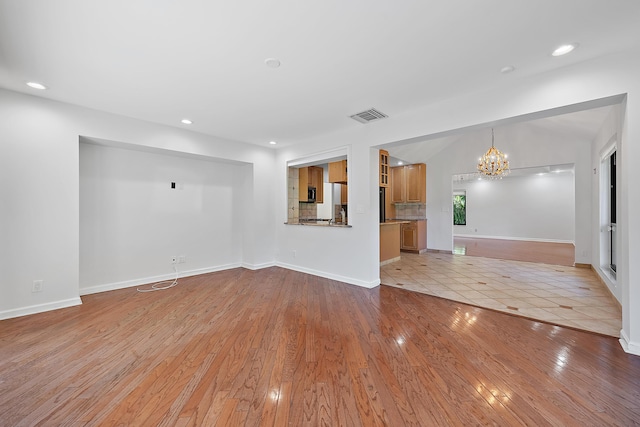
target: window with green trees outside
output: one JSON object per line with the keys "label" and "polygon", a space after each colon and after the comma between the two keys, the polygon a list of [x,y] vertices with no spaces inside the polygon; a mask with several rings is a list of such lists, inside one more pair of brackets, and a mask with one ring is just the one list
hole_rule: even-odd
{"label": "window with green trees outside", "polygon": [[466,194],[454,194],[453,201],[453,225],[466,225]]}

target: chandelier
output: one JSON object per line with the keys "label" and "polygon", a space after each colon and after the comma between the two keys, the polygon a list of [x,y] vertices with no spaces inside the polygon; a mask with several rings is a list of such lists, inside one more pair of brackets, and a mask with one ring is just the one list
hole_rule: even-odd
{"label": "chandelier", "polygon": [[494,132],[492,127],[492,146],[484,155],[479,158],[477,169],[480,177],[491,179],[501,179],[510,173],[509,162],[507,159],[507,155],[501,152],[501,151],[494,147]]}

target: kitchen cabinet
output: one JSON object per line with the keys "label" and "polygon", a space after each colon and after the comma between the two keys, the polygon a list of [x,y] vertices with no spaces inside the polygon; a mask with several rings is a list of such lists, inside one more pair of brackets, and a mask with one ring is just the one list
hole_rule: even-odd
{"label": "kitchen cabinet", "polygon": [[341,160],[343,161],[332,162],[328,164],[329,172],[328,171],[329,179],[329,183],[338,183],[347,184],[347,160]]}
{"label": "kitchen cabinet", "polygon": [[396,261],[400,260],[401,255],[400,250],[400,222],[388,222],[380,224],[379,240],[380,250],[380,265],[384,265]]}
{"label": "kitchen cabinet", "polygon": [[397,167],[392,167],[390,176],[391,196],[391,203],[404,203],[406,198],[405,193],[405,171],[404,166],[399,166]]}
{"label": "kitchen cabinet", "polygon": [[415,221],[410,221],[401,224],[400,237],[401,242],[400,249],[403,251],[417,253],[422,253],[426,251],[426,220],[417,220]]}
{"label": "kitchen cabinet", "polygon": [[385,188],[389,186],[389,153],[385,150],[379,150],[379,186]]}
{"label": "kitchen cabinet", "polygon": [[426,203],[426,164],[420,163],[391,168],[390,180],[391,192],[391,203]]}
{"label": "kitchen cabinet", "polygon": [[346,184],[341,184],[341,205],[347,205],[348,203],[348,185]]}
{"label": "kitchen cabinet", "polygon": [[307,167],[299,168],[299,202],[308,202],[308,188],[312,187],[316,188],[316,203],[323,203],[323,179],[324,171],[322,167],[313,166]]}

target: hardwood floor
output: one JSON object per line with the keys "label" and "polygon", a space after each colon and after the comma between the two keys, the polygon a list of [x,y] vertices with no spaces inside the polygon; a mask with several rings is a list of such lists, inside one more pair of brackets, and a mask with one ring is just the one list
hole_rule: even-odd
{"label": "hardwood floor", "polygon": [[573,266],[575,261],[575,245],[568,243],[558,243],[546,242],[524,241],[501,239],[454,237],[454,246],[453,253],[459,255],[476,256],[508,260],[532,262],[568,266]]}
{"label": "hardwood floor", "polygon": [[616,339],[546,324],[384,285],[370,290],[275,267],[258,271],[238,269],[182,279],[170,290],[142,294],[126,289],[82,297],[84,305],[0,322],[0,421],[3,426],[65,425],[236,426],[333,425],[345,426],[552,425],[575,426],[634,425],[640,421],[640,357],[625,354]]}

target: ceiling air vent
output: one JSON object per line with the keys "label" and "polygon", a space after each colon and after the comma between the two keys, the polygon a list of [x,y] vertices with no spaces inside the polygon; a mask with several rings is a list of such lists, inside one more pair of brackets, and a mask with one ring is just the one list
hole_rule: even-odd
{"label": "ceiling air vent", "polygon": [[374,121],[382,119],[389,117],[373,108],[350,116],[353,119],[361,123],[365,124]]}

